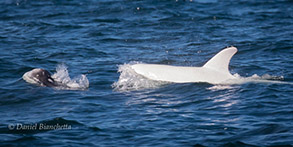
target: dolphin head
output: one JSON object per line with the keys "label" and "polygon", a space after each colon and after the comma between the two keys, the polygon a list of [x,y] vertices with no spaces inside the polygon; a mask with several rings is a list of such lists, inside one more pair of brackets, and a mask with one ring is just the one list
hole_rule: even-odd
{"label": "dolphin head", "polygon": [[38,84],[42,86],[48,86],[52,87],[53,86],[57,86],[56,82],[54,80],[51,76],[51,75],[48,71],[43,69],[37,68],[25,73],[23,76],[23,79],[28,82],[34,84]]}

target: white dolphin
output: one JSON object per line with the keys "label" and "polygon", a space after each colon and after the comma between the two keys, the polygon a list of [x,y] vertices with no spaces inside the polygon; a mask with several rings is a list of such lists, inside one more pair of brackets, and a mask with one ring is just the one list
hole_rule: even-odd
{"label": "white dolphin", "polygon": [[229,64],[232,57],[237,51],[237,47],[228,47],[219,52],[206,63],[201,67],[191,67],[175,66],[155,64],[135,64],[130,67],[137,73],[149,79],[159,81],[163,81],[177,83],[182,83],[201,82],[205,82],[213,84],[219,84],[231,79],[237,78],[230,74],[229,68]]}

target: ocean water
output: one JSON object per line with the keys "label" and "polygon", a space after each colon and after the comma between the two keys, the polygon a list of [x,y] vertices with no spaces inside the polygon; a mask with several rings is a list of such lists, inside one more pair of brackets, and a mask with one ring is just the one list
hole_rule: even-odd
{"label": "ocean water", "polygon": [[[123,0],[1,0],[0,6],[0,146],[293,146],[293,140],[293,6],[293,0],[259,0],[255,1],[249,0],[234,1],[230,0],[184,0],[147,0],[143,1]],[[200,66],[223,48],[232,45],[239,49],[230,62],[230,70],[233,75],[249,79],[267,80],[272,82],[243,82],[227,85],[214,85],[206,83],[191,83],[181,84],[156,82],[138,76],[129,70],[129,65],[136,63],[147,63],[183,66]],[[22,79],[23,74],[35,68],[43,68],[53,73],[58,72],[60,65],[69,72],[63,76],[72,80],[82,74],[89,80],[89,87],[85,89],[59,89],[29,84]]]}

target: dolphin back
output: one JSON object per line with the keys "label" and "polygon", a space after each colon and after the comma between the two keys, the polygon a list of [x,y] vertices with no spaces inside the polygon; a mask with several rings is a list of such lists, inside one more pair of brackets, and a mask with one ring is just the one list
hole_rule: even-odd
{"label": "dolphin back", "polygon": [[194,67],[172,66],[168,65],[150,64],[136,64],[131,66],[134,71],[139,74],[149,79],[160,81],[173,82],[178,83],[197,82],[220,83],[228,79],[230,79],[234,78],[230,73],[228,68],[231,57],[238,51],[235,47],[230,47],[224,49],[217,54],[207,62],[204,66],[200,67]]}

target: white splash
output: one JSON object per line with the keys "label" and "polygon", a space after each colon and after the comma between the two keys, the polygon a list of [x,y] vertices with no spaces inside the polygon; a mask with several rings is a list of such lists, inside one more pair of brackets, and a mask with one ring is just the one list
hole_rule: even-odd
{"label": "white splash", "polygon": [[89,82],[86,76],[87,75],[82,74],[72,79],[70,77],[67,68],[67,66],[63,64],[59,64],[56,68],[56,73],[53,74],[52,77],[56,82],[60,83],[61,86],[55,87],[58,89],[78,90],[83,90],[88,88],[89,86]]}
{"label": "white splash", "polygon": [[237,73],[233,75],[236,78],[234,79],[228,80],[220,84],[231,85],[239,84],[252,83],[273,83],[286,84],[290,84],[289,82],[281,81],[285,79],[284,78],[283,76],[275,76],[267,74],[260,76],[256,74],[251,75],[253,76],[247,77],[242,77]]}
{"label": "white splash", "polygon": [[277,84],[293,84],[293,83],[283,81],[284,79],[284,77],[282,76],[275,76],[267,74],[260,76],[256,74],[251,75],[253,76],[247,77],[242,77],[237,73],[233,75],[235,78],[236,79],[231,79],[223,82],[219,84],[216,84],[211,87],[210,87],[206,89],[214,91],[221,90],[233,89],[235,87],[232,85],[239,85],[247,83],[260,83]]}
{"label": "white splash", "polygon": [[148,79],[136,73],[131,67],[131,65],[139,63],[137,62],[130,62],[132,63],[121,65],[119,65],[118,71],[120,74],[119,80],[118,81],[113,83],[112,86],[115,89],[113,90],[122,91],[128,91],[144,89],[153,88],[157,88],[167,83],[168,82],[155,81]]}
{"label": "white splash", "polygon": [[208,89],[209,90],[214,91],[223,90],[232,89],[234,88],[230,85],[215,85],[206,89]]}

